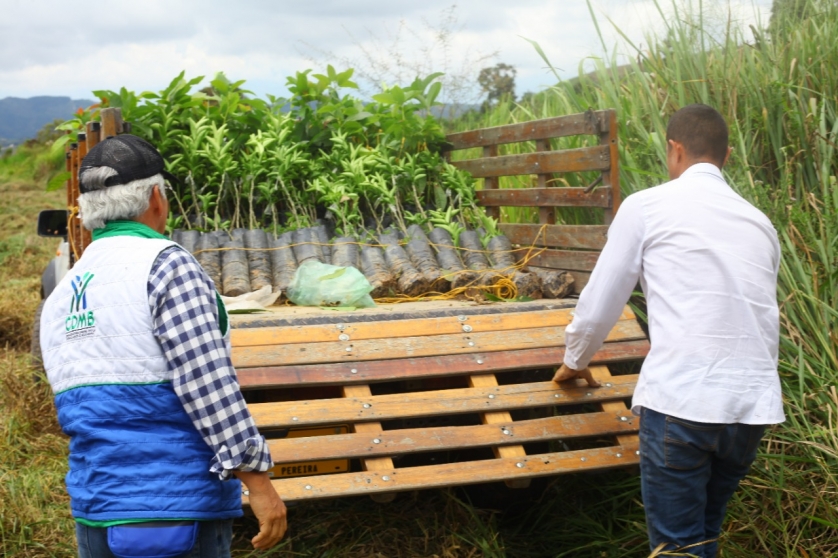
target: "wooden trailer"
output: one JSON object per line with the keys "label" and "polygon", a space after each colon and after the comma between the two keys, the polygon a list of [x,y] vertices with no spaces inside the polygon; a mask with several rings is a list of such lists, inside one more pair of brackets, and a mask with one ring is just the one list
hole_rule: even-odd
{"label": "wooden trailer", "polygon": [[[580,380],[560,386],[549,380],[564,354],[564,329],[572,320],[575,298],[514,303],[422,302],[388,305],[349,313],[310,308],[278,307],[266,314],[232,317],[233,360],[257,425],[267,433],[276,468],[275,488],[288,501],[368,494],[385,501],[399,491],[498,481],[513,487],[525,487],[533,477],[638,465],[638,421],[626,406],[638,376],[610,374],[609,365],[642,359],[648,351],[649,343],[628,306],[596,357],[592,370],[604,385],[591,389]],[[502,206],[539,207],[540,224],[500,224],[501,230],[526,253],[531,246],[544,247],[529,263],[540,267],[567,270],[574,275],[577,294],[584,286],[606,239],[607,225],[579,226],[555,225],[555,207],[601,207],[608,224],[620,202],[615,111],[600,111],[449,135],[452,150],[482,148],[483,157],[453,163],[485,181],[477,198],[497,217]],[[596,170],[600,175],[585,188],[556,187],[555,174]],[[582,134],[593,136],[593,146],[569,150],[551,150],[551,139]],[[535,175],[535,188],[497,189],[500,176]],[[498,145],[536,141],[535,154],[498,156]]]}
{"label": "wooden trailer", "polygon": [[[637,362],[648,353],[649,342],[628,306],[595,359],[592,371],[604,385],[590,389],[581,380],[558,385],[549,380],[564,354],[564,330],[572,319],[576,298],[483,304],[460,301],[413,302],[345,312],[280,305],[260,314],[231,316],[233,359],[250,411],[270,443],[276,488],[286,502],[364,494],[385,502],[400,491],[498,481],[523,488],[535,477],[638,465],[638,421],[626,406],[636,384],[637,374],[611,374],[615,363]],[[500,216],[500,207],[538,207],[540,224],[500,224],[500,228],[528,257],[531,266],[571,271],[577,294],[583,288],[605,242],[607,229],[620,200],[615,112],[611,109],[449,135],[452,150],[481,148],[482,157],[453,163],[485,182],[477,197],[493,216]],[[73,176],[68,185],[69,208],[76,207],[78,166],[85,153],[101,138],[127,131],[116,109],[104,109],[101,123],[88,123],[86,134],[68,149],[67,166]],[[602,207],[603,225],[575,226],[555,224],[556,207]],[[77,256],[90,241],[71,208],[67,235]],[[586,187],[557,186],[562,173],[597,172],[596,178]],[[555,150],[555,138],[590,135],[590,147]],[[534,141],[535,153],[499,156],[499,145]],[[500,190],[499,179],[504,176],[522,176],[535,187]]]}

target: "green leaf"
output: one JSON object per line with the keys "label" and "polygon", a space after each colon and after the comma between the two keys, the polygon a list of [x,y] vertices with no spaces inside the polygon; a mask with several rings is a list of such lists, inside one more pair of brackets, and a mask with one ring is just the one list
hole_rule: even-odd
{"label": "green leaf", "polygon": [[67,180],[71,178],[71,171],[61,171],[48,180],[46,191],[53,191],[58,190],[64,187]]}
{"label": "green leaf", "polygon": [[388,92],[384,92],[379,94],[373,95],[373,99],[378,102],[385,105],[391,105],[395,103],[395,100],[392,94]]}
{"label": "green leaf", "polygon": [[372,113],[364,111],[362,111],[346,119],[346,122],[354,122],[356,121],[365,119],[373,115]]}
{"label": "green leaf", "polygon": [[542,49],[539,44],[535,41],[519,35],[522,38],[531,44],[539,55],[545,62],[558,81],[562,81],[562,80],[557,71],[551,63]]}
{"label": "green leaf", "polygon": [[267,309],[258,309],[255,308],[251,309],[241,309],[227,310],[227,314],[250,314],[267,312]]}

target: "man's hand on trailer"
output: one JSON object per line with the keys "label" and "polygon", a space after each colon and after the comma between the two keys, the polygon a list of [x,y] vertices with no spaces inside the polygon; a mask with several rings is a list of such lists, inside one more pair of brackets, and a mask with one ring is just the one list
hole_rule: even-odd
{"label": "man's hand on trailer", "polygon": [[576,370],[569,368],[567,365],[563,364],[556,372],[553,378],[553,382],[560,382],[573,379],[578,377],[584,379],[587,383],[589,387],[600,387],[601,385],[597,380],[593,378],[590,368],[586,367],[580,370]]}

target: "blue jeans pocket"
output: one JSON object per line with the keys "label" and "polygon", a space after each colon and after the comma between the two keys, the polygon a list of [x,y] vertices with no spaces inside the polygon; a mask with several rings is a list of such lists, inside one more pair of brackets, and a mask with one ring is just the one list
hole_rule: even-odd
{"label": "blue jeans pocket", "polygon": [[765,433],[766,427],[761,425],[746,425],[748,439],[745,451],[739,461],[739,465],[749,467],[754,461],[762,439]]}
{"label": "blue jeans pocket", "polygon": [[112,553],[119,558],[174,558],[184,556],[194,547],[198,537],[199,523],[195,521],[159,521],[111,526],[107,528],[107,537],[108,545]]}
{"label": "blue jeans pocket", "polygon": [[700,423],[666,416],[664,439],[665,467],[681,470],[692,470],[705,465],[717,448],[719,437],[726,425]]}

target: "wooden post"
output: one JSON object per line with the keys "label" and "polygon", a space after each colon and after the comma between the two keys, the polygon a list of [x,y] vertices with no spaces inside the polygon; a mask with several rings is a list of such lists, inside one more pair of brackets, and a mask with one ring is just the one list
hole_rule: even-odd
{"label": "wooden post", "polygon": [[68,226],[68,240],[71,248],[71,252],[76,260],[81,256],[83,249],[81,235],[81,227],[78,212],[78,201],[79,189],[78,184],[79,158],[78,143],[70,143],[69,152],[69,169],[71,174],[68,184],[68,208],[70,215]]}
{"label": "wooden post", "polygon": [[[556,220],[555,216],[556,208],[554,207],[539,207],[539,224],[555,224]],[[544,139],[540,140],[536,140],[536,152],[550,151],[549,140]],[[537,187],[540,188],[548,187],[546,174],[537,174]]]}
{"label": "wooden post", "polygon": [[[499,177],[488,177],[484,179],[483,189],[495,189],[499,188]],[[496,157],[498,154],[498,145],[491,145],[483,147],[482,157]],[[500,220],[500,207],[486,207],[486,212],[489,217]]]}
{"label": "wooden post", "polygon": [[123,122],[120,108],[105,108],[100,111],[101,131],[100,141],[119,134],[123,132]]}
{"label": "wooden post", "polygon": [[101,126],[100,122],[96,121],[89,121],[86,126],[86,139],[88,153],[100,140],[100,132]]}
{"label": "wooden post", "polygon": [[67,238],[70,245],[70,267],[75,263],[76,257],[73,250],[72,237],[72,226],[73,222],[72,217],[72,209],[76,204],[73,196],[72,179],[72,165],[70,147],[70,143],[65,143],[65,170],[70,174],[65,184],[68,216],[67,229]]}
{"label": "wooden post", "polygon": [[[81,254],[92,241],[91,232],[84,227],[79,214],[78,217],[79,247],[80,245],[79,253]],[[88,152],[88,148],[87,137],[85,132],[78,133],[78,144],[79,142],[78,153],[79,169],[84,158]],[[79,186],[79,196],[80,194],[80,184]]]}
{"label": "wooden post", "polygon": [[603,125],[600,132],[600,145],[608,145],[611,165],[608,170],[602,173],[602,182],[605,187],[610,187],[612,192],[612,204],[611,208],[605,210],[605,224],[610,225],[619,207],[621,200],[621,192],[619,176],[618,128],[616,110],[607,110],[604,118],[601,123]]}

